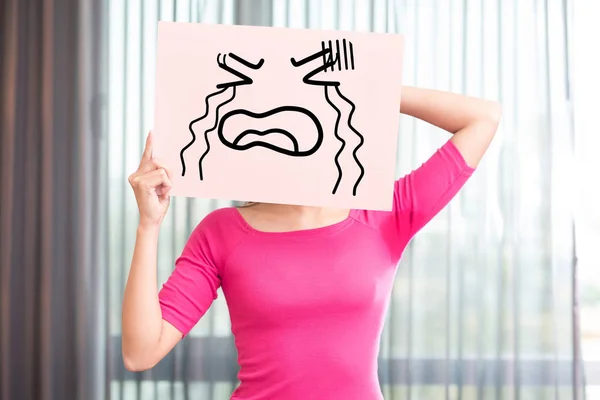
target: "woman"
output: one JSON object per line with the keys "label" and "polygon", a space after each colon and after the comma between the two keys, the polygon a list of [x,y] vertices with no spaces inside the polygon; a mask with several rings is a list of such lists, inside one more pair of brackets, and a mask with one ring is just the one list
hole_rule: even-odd
{"label": "woman", "polygon": [[493,139],[500,119],[500,106],[496,103],[438,91],[404,87],[400,111],[453,133],[453,137],[419,168],[395,182],[392,212],[332,209],[259,203],[249,207],[219,209],[209,214],[193,231],[170,278],[157,294],[156,262],[159,227],[169,205],[170,173],[161,163],[151,157],[152,143],[150,135],[138,170],[129,179],[136,195],[140,216],[134,253],[123,302],[122,350],[126,368],[135,371],[149,369],[165,356],[192,328],[206,312],[221,285],[228,304],[238,354],[240,386],[233,392],[232,399],[300,399],[304,400],[321,399],[366,400],[382,398],[377,377],[377,359],[380,335],[398,261],[411,238],[448,203],[469,178]]}

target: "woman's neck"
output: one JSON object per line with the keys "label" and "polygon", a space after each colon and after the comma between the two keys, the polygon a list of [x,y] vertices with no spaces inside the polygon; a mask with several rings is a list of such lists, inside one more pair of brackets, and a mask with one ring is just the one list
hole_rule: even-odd
{"label": "woman's neck", "polygon": [[270,231],[288,231],[318,228],[334,224],[342,221],[349,217],[349,210],[320,207],[265,203],[259,203],[252,207],[238,209],[242,215],[251,226],[259,230]]}

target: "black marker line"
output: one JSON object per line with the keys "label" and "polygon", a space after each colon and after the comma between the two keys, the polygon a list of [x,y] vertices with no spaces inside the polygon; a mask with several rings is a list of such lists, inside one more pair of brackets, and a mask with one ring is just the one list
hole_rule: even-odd
{"label": "black marker line", "polygon": [[348,61],[347,50],[346,39],[343,39],[343,44],[344,58],[344,62],[345,70],[348,70]]}
{"label": "black marker line", "polygon": [[[321,42],[321,46],[322,50],[321,51],[323,55],[322,57],[323,61],[324,66],[327,62],[326,55],[325,57],[326,51],[325,42],[323,41]],[[326,70],[323,72],[327,72]]]}
{"label": "black marker line", "polygon": [[339,157],[342,153],[346,144],[343,138],[340,137],[338,133],[339,124],[341,117],[341,112],[329,98],[328,91],[327,87],[324,88],[325,97],[326,101],[333,107],[337,114],[334,130],[334,136],[341,142],[341,146],[334,158],[335,165],[338,171],[338,177],[333,189],[332,194],[335,194],[340,183],[342,178],[342,170],[338,160]]}
{"label": "black marker line", "polygon": [[256,70],[260,69],[264,63],[264,59],[261,58],[258,62],[258,63],[254,64],[240,57],[235,54],[230,52],[231,53],[228,53],[230,57],[239,63],[251,69]]}
{"label": "black marker line", "polygon": [[320,51],[306,57],[297,61],[293,56],[290,60],[291,64],[295,67],[299,67],[317,59],[322,56],[323,56],[324,58],[327,53],[331,53],[329,49],[324,49]]}
{"label": "black marker line", "polygon": [[223,89],[212,93],[208,95],[205,99],[205,112],[202,116],[191,121],[189,125],[189,130],[192,136],[192,140],[180,151],[180,158],[182,166],[182,176],[185,176],[186,171],[186,167],[184,157],[184,152],[191,146],[192,146],[196,139],[196,136],[193,130],[192,125],[197,122],[198,122],[208,116],[209,110],[209,105],[208,101],[211,97],[215,96],[224,92],[228,88],[223,88]]}
{"label": "black marker line", "polygon": [[[331,62],[333,57],[333,49],[332,42],[330,39],[328,42],[330,54],[329,62]],[[336,63],[332,63],[331,66],[331,71],[334,71],[334,64]]]}
{"label": "black marker line", "polygon": [[340,49],[339,40],[336,40],[336,54],[338,62],[338,71],[341,71],[341,56]]}
{"label": "black marker line", "polygon": [[[321,147],[323,140],[323,128],[316,115],[306,108],[295,106],[281,106],[263,113],[256,113],[243,109],[239,109],[228,111],[221,119],[217,131],[218,136],[222,144],[231,149],[239,151],[247,150],[254,147],[263,147],[284,155],[296,157],[305,157],[313,154]],[[223,129],[226,120],[235,115],[244,115],[252,118],[259,119],[266,118],[280,112],[286,112],[286,111],[302,113],[310,118],[316,126],[317,132],[317,140],[315,144],[311,149],[303,151],[292,151],[264,142],[254,142],[244,145],[239,146],[239,137],[232,143],[225,139]],[[282,129],[273,129],[270,131],[277,131],[284,134],[293,141],[295,146],[300,148],[292,134]],[[239,136],[245,136],[246,132],[255,133],[254,131],[245,131]]]}
{"label": "black marker line", "polygon": [[204,136],[207,148],[200,158],[198,163],[199,171],[199,175],[201,182],[203,179],[202,162],[205,157],[208,153],[210,149],[210,144],[208,140],[208,134],[216,129],[219,119],[218,115],[220,108],[230,102],[235,98],[236,92],[236,86],[233,86],[233,92],[231,98],[220,104],[217,107],[215,111],[215,122],[213,127],[205,131]]}
{"label": "black marker line", "polygon": [[272,128],[264,131],[260,131],[251,129],[252,130],[246,130],[235,139],[232,143],[235,146],[241,148],[248,145],[239,146],[239,142],[245,137],[249,135],[265,136],[273,133],[277,133],[282,134],[288,138],[293,143],[294,153],[299,153],[299,144],[295,137],[289,132],[283,129],[276,128]]}
{"label": "black marker line", "polygon": [[336,90],[339,96],[346,102],[351,105],[351,110],[348,117],[348,125],[351,130],[360,138],[360,142],[353,151],[353,157],[359,167],[361,172],[353,188],[353,196],[356,196],[358,186],[360,182],[364,176],[364,168],[360,162],[357,156],[357,151],[363,146],[364,142],[364,136],[359,133],[351,124],[351,120],[356,108],[355,104],[343,95],[338,87],[336,85]]}
{"label": "black marker line", "polygon": [[355,68],[354,63],[354,59],[353,46],[352,42],[349,42],[350,56],[351,65],[351,69],[354,70]]}
{"label": "black marker line", "polygon": [[[341,83],[337,81],[327,81],[311,80],[311,78],[320,72],[324,71],[331,66],[333,66],[337,62],[337,58],[336,60],[330,60],[327,64],[322,65],[306,74],[303,78],[303,82],[308,85],[325,86],[336,86]],[[298,67],[303,65],[309,62],[317,59],[328,52],[330,51],[328,50],[318,52],[299,61],[297,61],[293,58],[289,59],[294,67]]]}
{"label": "black marker line", "polygon": [[253,83],[252,79],[246,75],[232,68],[226,64],[226,60],[227,54],[223,55],[223,61],[219,60],[221,55],[220,52],[217,57],[217,63],[220,68],[240,78],[240,80],[226,83],[217,84],[217,89],[224,88],[233,87],[243,85],[248,85]]}

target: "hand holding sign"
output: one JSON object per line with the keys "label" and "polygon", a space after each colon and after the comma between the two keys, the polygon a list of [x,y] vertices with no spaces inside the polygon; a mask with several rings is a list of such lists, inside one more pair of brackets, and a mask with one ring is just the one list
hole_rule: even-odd
{"label": "hand holding sign", "polygon": [[147,138],[144,152],[139,166],[136,172],[129,176],[128,180],[134,191],[140,214],[140,226],[145,227],[156,227],[160,225],[168,209],[170,201],[170,197],[169,193],[172,187],[170,170],[160,161],[152,157],[152,133],[150,133]]}

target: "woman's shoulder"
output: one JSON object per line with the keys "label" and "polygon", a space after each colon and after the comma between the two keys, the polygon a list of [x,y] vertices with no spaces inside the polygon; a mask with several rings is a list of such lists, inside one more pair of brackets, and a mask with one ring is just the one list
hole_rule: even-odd
{"label": "woman's shoulder", "polygon": [[247,235],[243,225],[239,223],[237,215],[238,211],[233,207],[226,207],[217,209],[206,214],[196,226],[189,237],[186,247],[193,249],[196,254],[203,254],[210,257],[217,264],[242,242]]}
{"label": "woman's shoulder", "polygon": [[239,224],[238,210],[234,207],[224,207],[213,210],[206,214],[198,224],[195,230],[199,233],[206,235],[221,235],[225,234],[230,236],[236,232],[243,233],[243,225]]}

